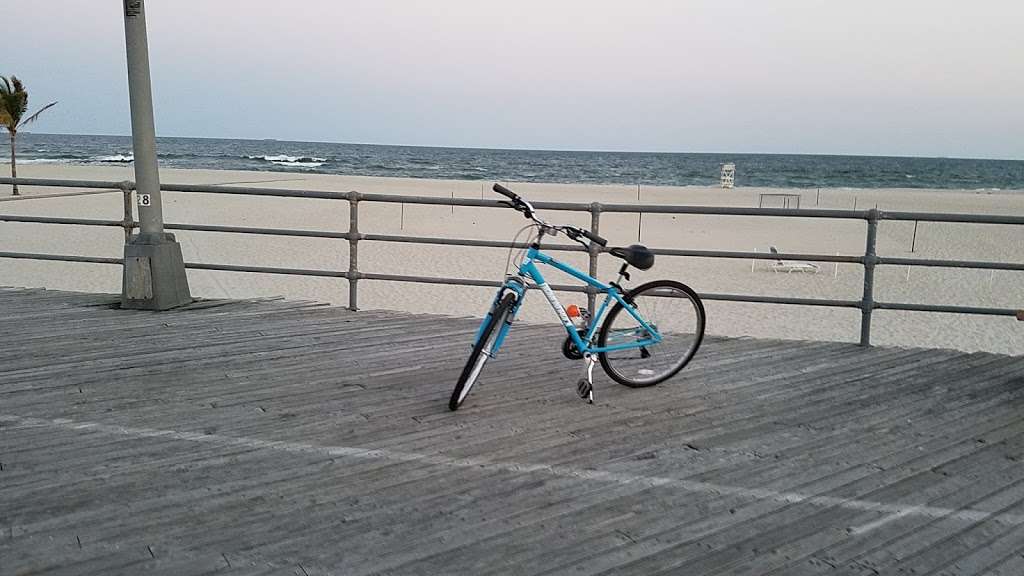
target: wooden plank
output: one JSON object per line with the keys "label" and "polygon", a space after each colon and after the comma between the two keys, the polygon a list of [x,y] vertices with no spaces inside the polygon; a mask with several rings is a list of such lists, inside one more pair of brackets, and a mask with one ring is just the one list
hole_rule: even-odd
{"label": "wooden plank", "polygon": [[479,320],[376,311],[358,312],[278,299],[204,302],[169,313],[115,310],[113,296],[0,288],[0,529],[0,556],[20,569],[42,568],[55,573],[212,573],[230,567],[253,573],[423,574],[587,573],[818,574],[833,570],[906,569],[954,574],[1016,573],[1024,515],[1024,424],[1018,416],[1024,395],[1024,360],[1017,357],[930,350],[861,348],[849,344],[709,337],[692,365],[675,379],[653,389],[629,390],[600,377],[596,406],[580,403],[572,389],[582,364],[561,358],[558,326],[517,324],[499,358],[491,362],[463,410],[451,414],[445,405]]}

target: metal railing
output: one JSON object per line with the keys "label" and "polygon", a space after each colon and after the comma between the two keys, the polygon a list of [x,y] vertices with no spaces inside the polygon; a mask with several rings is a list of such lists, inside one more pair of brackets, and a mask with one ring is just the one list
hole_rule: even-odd
{"label": "metal railing", "polygon": [[[1024,311],[1013,309],[909,303],[879,302],[874,299],[875,268],[880,265],[894,265],[1024,271],[1024,263],[884,257],[876,253],[878,225],[880,221],[916,221],[1024,225],[1024,216],[881,211],[877,209],[855,210],[720,207],[637,204],[533,202],[535,209],[590,213],[591,230],[600,235],[600,215],[610,213],[685,214],[862,220],[867,223],[864,255],[858,256],[823,254],[778,253],[650,248],[656,255],[763,260],[787,260],[858,264],[864,267],[863,293],[860,300],[845,300],[738,294],[700,293],[704,300],[848,308],[861,310],[860,345],[870,346],[872,314],[874,310],[896,310],[1024,317]],[[195,269],[342,278],[349,282],[348,308],[358,310],[358,287],[361,280],[391,281],[470,286],[497,287],[502,282],[490,280],[386,274],[359,271],[358,246],[362,241],[481,247],[522,247],[526,244],[501,241],[363,233],[359,226],[359,205],[364,202],[480,207],[508,209],[495,200],[414,196],[227,186],[162,184],[161,190],[171,192],[340,200],[349,203],[349,230],[345,232],[170,223],[164,224],[167,230],[214,232],[335,239],[349,241],[349,265],[347,270],[306,269],[186,262],[186,268]],[[128,238],[138,224],[133,215],[132,202],[133,182],[0,178],[0,184],[17,183],[22,186],[67,187],[119,191],[123,194],[124,212],[121,220],[109,220],[9,215],[0,214],[0,221],[72,225],[120,227]],[[123,264],[123,258],[113,258],[0,251],[0,257],[58,261]],[[590,308],[594,308],[595,289],[576,286],[552,286],[556,290],[588,293]],[[608,250],[592,245],[588,254],[590,275],[596,276],[599,253]],[[545,250],[586,251],[583,247],[571,245],[546,245]]]}

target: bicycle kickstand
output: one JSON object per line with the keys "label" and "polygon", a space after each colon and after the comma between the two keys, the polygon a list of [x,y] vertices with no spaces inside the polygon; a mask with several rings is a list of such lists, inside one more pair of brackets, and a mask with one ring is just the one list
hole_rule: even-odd
{"label": "bicycle kickstand", "polygon": [[577,391],[580,398],[585,399],[592,405],[594,401],[593,390],[593,372],[596,362],[596,358],[588,353],[585,357],[586,367],[586,378],[581,378],[577,384]]}

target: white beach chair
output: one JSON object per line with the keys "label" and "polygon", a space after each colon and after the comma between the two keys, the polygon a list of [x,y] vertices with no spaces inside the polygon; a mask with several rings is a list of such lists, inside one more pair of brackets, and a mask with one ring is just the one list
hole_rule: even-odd
{"label": "white beach chair", "polygon": [[[773,272],[780,273],[778,272],[792,273],[796,272],[801,273],[807,273],[816,274],[820,271],[820,267],[816,264],[810,262],[796,261],[788,261],[779,259],[769,265],[769,267]],[[770,246],[771,253],[778,255],[779,253],[775,246]]]}

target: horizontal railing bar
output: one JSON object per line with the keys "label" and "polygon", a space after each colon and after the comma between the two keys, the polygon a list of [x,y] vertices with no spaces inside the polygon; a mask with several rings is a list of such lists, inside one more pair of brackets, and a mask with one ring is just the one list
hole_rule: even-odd
{"label": "horizontal railing bar", "polygon": [[330,239],[349,239],[351,235],[347,232],[338,232],[311,230],[281,229],[211,225],[200,225],[168,223],[163,226],[167,229],[195,231],[255,234],[321,238]]}
{"label": "horizontal railing bar", "polygon": [[857,308],[861,307],[861,301],[824,299],[813,299],[735,294],[698,293],[699,297],[703,300],[777,304],[831,307]]}
{"label": "horizontal railing bar", "polygon": [[[648,248],[651,252],[657,255],[717,258],[732,258],[770,260],[778,260],[782,259],[793,260],[833,262],[863,264],[863,257],[853,256],[813,254],[775,254],[760,252],[745,252],[688,250],[657,248]],[[481,247],[516,248],[526,248],[530,244],[504,241],[493,241],[469,239],[456,239],[432,237],[421,237],[372,234],[361,234],[360,240],[394,242]],[[566,245],[544,245],[543,250],[587,252],[582,246]],[[608,248],[602,248],[601,252],[608,253]]]}
{"label": "horizontal railing bar", "polygon": [[1013,263],[978,261],[942,260],[916,259],[912,258],[889,257],[879,257],[876,262],[878,265],[900,265],[930,267],[964,268],[1015,271],[1024,271],[1024,263]]}
{"label": "horizontal railing bar", "polygon": [[[773,208],[723,207],[711,206],[689,206],[650,204],[611,204],[599,203],[600,213],[640,213],[732,215],[859,219],[866,220],[869,216],[869,210],[808,210]],[[430,197],[382,194],[361,194],[359,196],[360,201],[453,206],[469,206],[509,208],[495,200],[486,199]],[[591,207],[590,203],[579,203],[532,201],[531,205],[538,209],[590,212]]]}
{"label": "horizontal railing bar", "polygon": [[637,204],[601,204],[600,209],[601,213],[634,213],[655,214],[691,214],[716,215],[761,216],[815,218],[844,219],[852,219],[867,220],[869,216],[869,210],[790,209],[774,208],[696,206]]}
{"label": "horizontal railing bar", "polygon": [[[518,248],[527,248],[529,243],[518,242],[481,240],[473,239],[456,239],[433,237],[423,237],[370,234],[360,234],[360,240],[404,243],[410,243],[440,245],[449,245],[473,247]],[[586,249],[578,245],[544,245],[543,250],[562,251],[575,251],[586,252]]]}
{"label": "horizontal railing bar", "polygon": [[30,253],[8,252],[0,252],[0,258],[23,259],[28,259],[50,261],[60,261],[90,263],[113,264],[123,265],[123,259],[119,258],[96,257],[67,255]]}
{"label": "horizontal railing bar", "polygon": [[131,181],[105,181],[83,180],[57,179],[21,178],[14,179],[7,177],[0,177],[0,184],[17,184],[21,186],[58,187],[102,189],[111,189],[111,191],[119,191],[125,187],[131,190],[135,190],[135,184]]}
{"label": "horizontal railing bar", "polygon": [[1020,216],[987,214],[944,213],[896,212],[879,211],[879,219],[895,221],[926,221],[956,223],[1010,224],[1015,225],[1024,225],[1024,217]]}
{"label": "horizontal railing bar", "polygon": [[[421,283],[478,287],[499,287],[503,285],[502,281],[455,278],[447,278],[420,276],[400,275],[369,273],[359,273],[359,279]],[[580,286],[562,285],[551,285],[552,289],[557,291],[586,293],[586,289]],[[535,288],[533,285],[527,288]]]}
{"label": "horizontal railing bar", "polygon": [[322,270],[312,269],[300,269],[254,266],[240,265],[210,264],[186,262],[185,268],[192,269],[259,273],[310,276],[321,277],[349,278],[349,273],[345,271]]}
{"label": "horizontal railing bar", "polygon": [[[442,197],[382,194],[376,193],[359,193],[359,201],[386,203],[397,203],[431,205],[473,207],[502,208],[508,210],[508,206],[500,203],[498,199],[485,198]],[[531,202],[535,208],[562,210],[590,211],[589,204],[579,203],[549,202]],[[520,217],[510,210],[511,215]]]}
{"label": "horizontal railing bar", "polygon": [[788,260],[831,262],[863,264],[863,256],[812,254],[798,254],[780,253],[776,254],[765,252],[740,252],[674,249],[648,248],[651,252],[657,255],[717,258],[751,259],[762,260]]}
{"label": "horizontal railing bar", "polygon": [[219,186],[184,184],[160,184],[161,191],[192,193],[199,193],[260,196],[339,200],[349,200],[351,193],[347,192],[321,191],[314,190],[294,189],[289,190],[273,188],[265,188],[234,186]]}
{"label": "horizontal railing bar", "polygon": [[1016,316],[1019,312],[1019,310],[998,308],[975,307],[940,305],[913,304],[903,303],[892,303],[876,302],[874,308],[879,309],[910,311],[952,313],[979,315]]}
{"label": "horizontal railing bar", "polygon": [[85,219],[74,218],[52,217],[27,216],[19,215],[0,215],[0,221],[30,223],[60,224],[71,225],[100,226],[110,226],[123,227],[125,223],[121,221],[109,220]]}

